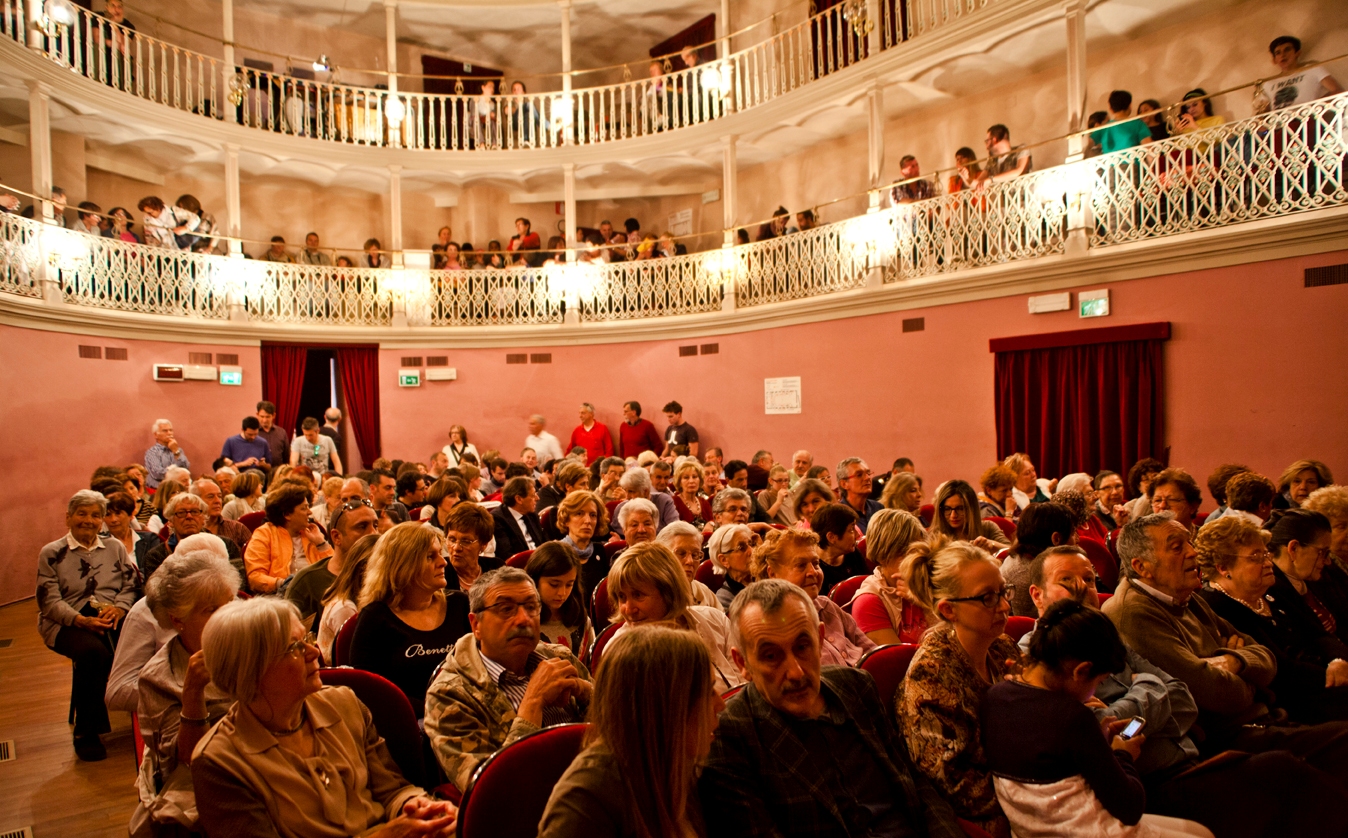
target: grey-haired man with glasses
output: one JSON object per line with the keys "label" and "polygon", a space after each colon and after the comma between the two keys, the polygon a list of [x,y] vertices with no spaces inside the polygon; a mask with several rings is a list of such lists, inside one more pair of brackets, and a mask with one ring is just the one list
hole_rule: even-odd
{"label": "grey-haired man with glasses", "polygon": [[593,690],[588,670],[566,647],[540,643],[541,600],[530,576],[521,569],[506,566],[482,574],[469,589],[471,633],[460,638],[432,681],[426,697],[424,724],[439,762],[450,782],[463,791],[480,763],[500,748],[545,726],[582,721]]}

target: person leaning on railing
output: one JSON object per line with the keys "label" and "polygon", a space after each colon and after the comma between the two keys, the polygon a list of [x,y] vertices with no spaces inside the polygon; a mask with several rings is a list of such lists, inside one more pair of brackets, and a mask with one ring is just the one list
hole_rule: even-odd
{"label": "person leaning on railing", "polygon": [[1257,90],[1255,105],[1256,114],[1307,103],[1323,97],[1343,92],[1343,88],[1324,66],[1303,68],[1300,59],[1302,42],[1296,37],[1284,35],[1274,39],[1269,46],[1272,62],[1279,71],[1278,78],[1262,83]]}

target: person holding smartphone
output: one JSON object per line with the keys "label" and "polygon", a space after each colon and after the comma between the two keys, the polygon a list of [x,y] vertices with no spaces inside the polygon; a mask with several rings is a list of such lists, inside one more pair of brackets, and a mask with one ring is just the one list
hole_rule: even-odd
{"label": "person holding smartphone", "polygon": [[1020,679],[1003,681],[989,689],[982,710],[983,743],[999,801],[1015,835],[1121,835],[1157,838],[1176,836],[1210,836],[1214,833],[1196,822],[1145,813],[1146,791],[1134,764],[1146,739],[1141,718],[1098,722],[1086,705],[1101,682],[1126,664],[1126,650],[1112,622],[1100,612],[1071,599],[1053,603],[1039,619]]}

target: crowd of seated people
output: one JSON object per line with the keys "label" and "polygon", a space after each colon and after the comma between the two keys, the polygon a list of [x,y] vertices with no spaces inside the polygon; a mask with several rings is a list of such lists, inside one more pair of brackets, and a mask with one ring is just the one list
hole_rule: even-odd
{"label": "crowd of seated people", "polygon": [[[540,833],[633,834],[658,820],[700,834],[1103,834],[1260,836],[1348,831],[1348,623],[1348,492],[1319,460],[1298,460],[1275,480],[1230,462],[1206,481],[1217,509],[1204,514],[1200,485],[1186,470],[1147,459],[1118,469],[1041,479],[1029,456],[1016,452],[982,474],[983,496],[959,477],[939,482],[928,506],[913,461],[902,457],[880,478],[857,456],[820,471],[807,450],[794,453],[789,470],[764,449],[741,461],[712,446],[690,455],[697,434],[674,402],[665,433],[645,433],[635,409],[622,436],[597,423],[587,403],[566,453],[536,414],[517,459],[471,448],[461,425],[427,462],[379,460],[355,475],[342,475],[335,448],[276,428],[274,405],[262,401],[212,469],[195,472],[167,419],[153,423],[154,442],[136,468],[104,466],[69,501],[65,534],[40,552],[38,598],[44,643],[74,662],[75,751],[82,760],[102,759],[110,711],[134,710],[147,741],[134,834],[354,834],[376,829],[448,835],[456,801],[486,758],[545,726],[589,721],[584,750],[550,794]],[[356,694],[323,684],[319,666],[338,663],[385,678],[421,719],[428,772],[406,778]],[[869,653],[898,645],[912,651],[897,691],[882,695],[866,669]],[[655,779],[647,760],[678,741],[677,788]]]}

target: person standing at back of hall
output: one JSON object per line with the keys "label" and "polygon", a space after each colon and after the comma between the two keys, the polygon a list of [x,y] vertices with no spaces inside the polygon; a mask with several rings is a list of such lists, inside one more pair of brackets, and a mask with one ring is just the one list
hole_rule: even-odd
{"label": "person standing at back of hall", "polygon": [[586,466],[592,465],[596,458],[614,456],[614,448],[611,433],[607,427],[595,419],[595,410],[591,403],[582,403],[579,413],[580,423],[572,432],[567,448],[571,450],[581,446],[586,452]]}
{"label": "person standing at back of hall", "polygon": [[638,401],[628,401],[623,404],[623,423],[620,428],[620,446],[619,455],[625,458],[634,458],[648,450],[660,453],[663,449],[663,442],[653,423],[642,417],[642,408]]}
{"label": "person standing at back of hall", "polygon": [[664,440],[665,445],[662,455],[672,454],[674,448],[678,446],[687,446],[687,451],[690,456],[696,457],[699,452],[699,439],[697,429],[683,420],[683,409],[680,403],[676,401],[671,401],[664,406],[663,411],[669,424],[665,433]]}

